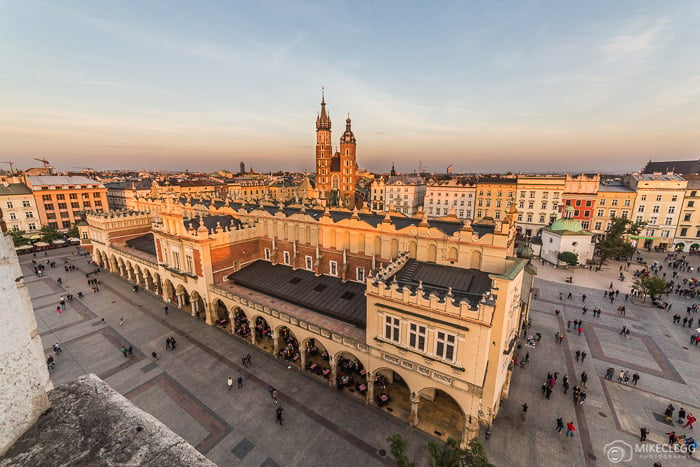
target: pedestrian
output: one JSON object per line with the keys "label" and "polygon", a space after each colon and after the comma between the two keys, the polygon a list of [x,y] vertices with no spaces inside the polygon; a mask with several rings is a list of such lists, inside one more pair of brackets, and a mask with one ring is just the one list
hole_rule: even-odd
{"label": "pedestrian", "polygon": [[243,366],[247,368],[247,362],[245,354],[243,357],[242,355],[241,361]]}
{"label": "pedestrian", "polygon": [[124,323],[124,319],[125,318],[121,317],[119,323],[119,324],[121,327]]}
{"label": "pedestrian", "polygon": [[640,442],[642,441],[646,441],[646,437],[649,433],[649,431],[646,427],[642,427],[640,430]]}
{"label": "pedestrian", "polygon": [[128,354],[131,356],[133,356],[133,346],[129,346],[128,350]]}
{"label": "pedestrian", "polygon": [[232,389],[233,385],[233,379],[230,375],[227,380],[227,384],[229,392]]}
{"label": "pedestrian", "polygon": [[127,353],[128,351],[126,347],[124,346],[122,346],[120,350],[121,350],[122,353],[125,358],[127,357]]}
{"label": "pedestrian", "polygon": [[567,330],[570,330],[571,329],[572,321],[573,320],[568,320],[567,325]]}
{"label": "pedestrian", "polygon": [[151,355],[152,355],[152,357],[156,362],[158,359],[158,357],[156,352],[154,350]]}
{"label": "pedestrian", "polygon": [[581,374],[581,375],[580,379],[583,386],[583,387],[587,387],[587,381],[588,377],[586,372],[584,370]]}
{"label": "pedestrian", "polygon": [[60,315],[62,311],[60,306],[61,305],[57,306],[56,311],[58,315]]}
{"label": "pedestrian", "polygon": [[169,315],[168,314],[169,307],[167,305],[163,307],[165,308],[164,309],[165,315]]}
{"label": "pedestrian", "polygon": [[582,364],[585,359],[587,355],[587,352],[586,351],[582,351],[581,354],[581,362]]}
{"label": "pedestrian", "polygon": [[176,348],[176,341],[174,337],[175,336],[171,336],[170,338],[171,346],[171,350],[175,350]]}
{"label": "pedestrian", "polygon": [[529,362],[529,351],[527,351],[525,356],[525,360],[523,361],[528,362]]}
{"label": "pedestrian", "polygon": [[252,358],[250,354],[247,354],[246,356],[246,360],[247,366],[250,366],[252,363]]}
{"label": "pedestrian", "polygon": [[586,302],[585,301],[587,297],[586,294],[583,294],[582,297],[582,302]]}
{"label": "pedestrian", "polygon": [[632,377],[632,381],[635,386],[636,386],[638,381],[640,377],[640,375],[639,374],[635,372]]}
{"label": "pedestrian", "polygon": [[171,350],[171,342],[169,337],[167,337],[165,341],[166,346],[166,350]]}
{"label": "pedestrian", "polygon": [[561,434],[564,427],[563,419],[560,417],[556,419],[556,431]]}
{"label": "pedestrian", "polygon": [[242,384],[243,380],[242,376],[239,375],[237,379],[237,385],[238,389],[242,388]]}
{"label": "pedestrian", "polygon": [[540,342],[542,336],[540,332],[536,332],[536,341],[539,342]]}
{"label": "pedestrian", "polygon": [[562,344],[564,339],[564,335],[560,335],[559,338],[559,344]]}
{"label": "pedestrian", "polygon": [[281,425],[283,425],[283,413],[284,409],[282,407],[278,407],[276,410],[276,423],[278,423]]}
{"label": "pedestrian", "polygon": [[560,333],[557,331],[554,336],[555,338],[555,343],[558,343],[559,341]]}
{"label": "pedestrian", "polygon": [[581,390],[580,394],[579,395],[580,402],[578,403],[582,406],[586,398],[587,394],[585,390]]}
{"label": "pedestrian", "polygon": [[567,297],[568,299],[572,299],[572,292],[569,292]]}
{"label": "pedestrian", "polygon": [[683,423],[685,420],[686,416],[686,412],[684,408],[682,406],[679,410],[678,415],[678,423]]}
{"label": "pedestrian", "polygon": [[272,394],[272,399],[274,400],[275,404],[278,404],[278,393],[276,389],[273,389]]}
{"label": "pedestrian", "polygon": [[559,295],[559,299],[562,300],[563,300],[563,293],[560,292]]}
{"label": "pedestrian", "polygon": [[574,436],[574,432],[576,431],[573,421],[571,421],[567,424],[566,428],[567,428],[566,436],[568,437],[569,436],[573,437]]}
{"label": "pedestrian", "polygon": [[578,330],[578,335],[581,336],[582,332],[582,327],[583,326],[579,325]]}
{"label": "pedestrian", "polygon": [[552,392],[552,387],[548,385],[547,386],[545,392],[545,398],[549,400],[551,396]]}
{"label": "pedestrian", "polygon": [[626,331],[627,327],[626,329],[626,326],[623,326],[622,330],[620,331],[619,335],[624,335]]}
{"label": "pedestrian", "polygon": [[685,425],[683,425],[683,428],[688,427],[691,429],[693,429],[693,424],[696,420],[696,418],[690,413],[689,412],[686,419],[687,421]]}
{"label": "pedestrian", "polygon": [[581,352],[582,351],[578,350],[575,352],[576,358],[577,363],[580,359]]}

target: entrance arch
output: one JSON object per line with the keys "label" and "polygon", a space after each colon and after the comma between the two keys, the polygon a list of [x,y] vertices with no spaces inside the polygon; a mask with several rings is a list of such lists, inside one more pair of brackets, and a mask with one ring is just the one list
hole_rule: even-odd
{"label": "entrance arch", "polygon": [[272,336],[272,330],[264,317],[258,315],[255,319],[255,340],[254,344],[259,348],[267,352],[274,353],[274,344]]}
{"label": "entrance arch", "polygon": [[303,350],[305,370],[306,370],[322,378],[329,379],[331,374],[330,361],[330,356],[325,346],[316,338],[311,337],[304,340],[303,345]]}
{"label": "entrance arch", "polygon": [[421,430],[439,437],[445,441],[449,438],[453,438],[458,442],[462,440],[462,435],[465,424],[465,416],[463,410],[451,395],[444,391],[436,388],[425,388],[420,391],[418,400],[413,400],[413,404],[417,404],[416,413],[416,426]]}
{"label": "entrance arch", "polygon": [[231,326],[229,322],[229,316],[228,309],[222,300],[216,298],[213,303],[212,306],[214,322],[216,325],[225,329],[230,332],[231,330]]}
{"label": "entrance arch", "polygon": [[280,326],[275,333],[275,356],[297,366],[301,364],[301,357],[299,349],[299,342],[291,330],[286,326]]}
{"label": "entrance arch", "polygon": [[166,279],[163,283],[163,290],[162,288],[163,297],[166,302],[170,302],[174,301],[175,297],[175,289],[172,283],[169,279]]}
{"label": "entrance arch", "polygon": [[192,314],[192,311],[190,305],[190,298],[189,294],[183,285],[179,284],[176,289],[176,300],[179,308],[187,313]]}
{"label": "entrance arch", "polygon": [[251,338],[251,331],[249,319],[245,313],[240,307],[236,307],[234,311],[234,327],[233,327],[235,335],[250,342]]}
{"label": "entrance arch", "polygon": [[395,416],[407,422],[410,422],[411,410],[411,391],[407,384],[399,373],[389,368],[381,368],[374,371],[372,374],[369,386],[368,397],[371,402],[380,408],[385,409]]}
{"label": "entrance arch", "polygon": [[193,291],[190,295],[190,299],[192,310],[192,315],[198,318],[203,317],[203,313],[205,313],[205,307],[204,302],[201,296],[197,291]]}
{"label": "entrance arch", "polygon": [[368,391],[367,378],[367,372],[365,367],[360,360],[353,353],[346,351],[339,351],[334,358],[336,365],[336,378],[335,385],[338,390],[345,390],[364,398],[366,397]]}

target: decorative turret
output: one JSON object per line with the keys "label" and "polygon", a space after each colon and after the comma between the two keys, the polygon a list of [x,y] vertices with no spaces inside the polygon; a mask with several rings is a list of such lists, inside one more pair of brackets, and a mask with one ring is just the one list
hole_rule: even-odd
{"label": "decorative turret", "polygon": [[356,142],[354,135],[351,129],[351,120],[348,114],[348,118],[346,120],[346,129],[341,138],[340,142],[343,143],[348,143],[355,144]]}
{"label": "decorative turret", "polygon": [[324,88],[322,88],[322,96],[321,109],[320,113],[317,117],[316,126],[317,130],[331,130],[331,121],[327,114],[326,109],[325,97]]}

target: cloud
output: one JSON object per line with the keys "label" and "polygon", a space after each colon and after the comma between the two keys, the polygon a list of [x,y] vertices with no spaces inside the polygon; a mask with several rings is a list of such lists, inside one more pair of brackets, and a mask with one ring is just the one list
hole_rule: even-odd
{"label": "cloud", "polygon": [[650,21],[644,18],[638,18],[631,21],[626,25],[622,27],[622,32],[610,38],[602,45],[601,50],[607,60],[615,62],[622,61],[643,61],[651,57],[668,39],[668,33],[671,29],[672,21],[671,17],[663,17]]}

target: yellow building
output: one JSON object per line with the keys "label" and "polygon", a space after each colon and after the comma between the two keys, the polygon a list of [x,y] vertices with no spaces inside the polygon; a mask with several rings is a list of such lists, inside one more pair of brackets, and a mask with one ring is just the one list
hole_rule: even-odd
{"label": "yellow building", "polygon": [[605,233],[610,226],[612,217],[625,217],[634,221],[633,210],[637,193],[636,191],[620,181],[605,181],[600,183],[596,195],[590,229],[595,235],[601,235]]}
{"label": "yellow building", "polygon": [[474,219],[478,220],[486,218],[497,220],[505,219],[510,206],[515,200],[517,185],[517,179],[513,176],[511,177],[505,176],[503,177],[481,177],[477,180],[476,193],[476,204],[474,210]]}
{"label": "yellow building", "polygon": [[700,250],[700,176],[696,175],[684,175],[688,182],[685,193],[673,245],[674,250],[683,251],[696,251]]}
{"label": "yellow building", "polygon": [[526,237],[537,236],[544,227],[552,223],[560,214],[560,207],[563,203],[562,196],[566,188],[566,176],[560,175],[521,175],[517,176],[517,191],[518,225]]}
{"label": "yellow building", "polygon": [[516,209],[512,208],[504,220],[485,224],[439,219],[417,218],[360,211],[319,209],[302,205],[250,205],[228,201],[224,203],[183,202],[169,198],[153,213],[124,212],[112,215],[91,215],[81,230],[84,245],[99,264],[163,297],[166,302],[222,328],[301,371],[316,377],[400,418],[426,432],[467,441],[477,434],[480,424],[491,424],[508,392],[512,361],[522,327],[527,319],[534,271],[525,259],[514,258]]}
{"label": "yellow building", "polygon": [[629,186],[637,191],[632,221],[647,223],[641,234],[629,238],[640,248],[657,248],[663,250],[672,248],[673,240],[678,226],[678,222],[687,185],[687,181],[678,174],[634,174],[626,175],[625,181]]}

